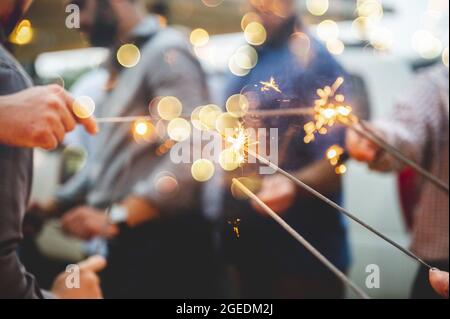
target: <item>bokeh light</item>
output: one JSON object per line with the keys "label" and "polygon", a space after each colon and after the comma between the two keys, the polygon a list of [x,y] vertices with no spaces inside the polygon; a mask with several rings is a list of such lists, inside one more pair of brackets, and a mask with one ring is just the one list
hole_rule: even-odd
{"label": "bokeh light", "polygon": [[434,59],[438,57],[442,54],[443,45],[440,39],[433,35],[430,31],[426,30],[419,30],[413,35],[412,42],[412,46],[415,51],[424,59]]}
{"label": "bokeh light", "polygon": [[192,128],[191,127],[190,123],[186,120],[182,118],[178,118],[171,120],[169,124],[168,125],[167,130],[169,137],[173,140],[177,142],[181,142],[187,140],[190,136]]}
{"label": "bokeh light", "polygon": [[209,160],[205,159],[199,159],[192,164],[191,171],[192,176],[196,181],[201,182],[206,182],[211,179],[214,175],[215,171],[215,167],[213,163]]}
{"label": "bokeh light", "polygon": [[208,32],[205,29],[199,28],[197,29],[196,29],[191,32],[190,39],[191,44],[195,47],[202,47],[207,45],[209,41],[210,37]]}
{"label": "bokeh light", "polygon": [[444,50],[442,56],[442,61],[444,65],[448,68],[449,66],[449,47],[447,46]]}
{"label": "bokeh light", "polygon": [[216,122],[218,118],[222,113],[222,110],[217,105],[211,104],[203,107],[202,108],[199,113],[199,121],[200,121],[203,128],[210,130],[214,130],[216,127]]}
{"label": "bokeh light", "polygon": [[250,23],[255,22],[262,23],[261,18],[257,13],[253,12],[247,12],[243,17],[241,21],[241,29],[244,31]]}
{"label": "bokeh light", "polygon": [[222,151],[220,155],[219,162],[220,166],[226,171],[233,171],[240,167],[241,162],[242,164],[241,154],[230,148],[231,149],[226,149]]}
{"label": "bokeh light", "polygon": [[124,44],[118,49],[117,54],[117,60],[119,64],[126,68],[131,68],[135,66],[139,63],[141,56],[140,50],[139,49],[136,45],[132,44]]}
{"label": "bokeh light", "polygon": [[34,31],[31,24],[30,20],[26,19],[24,19],[17,25],[15,29],[12,33],[9,39],[9,41],[15,44],[20,45],[24,45],[29,44],[32,40],[34,35]]}
{"label": "bokeh light", "polygon": [[239,119],[233,116],[229,113],[224,113],[219,116],[218,117],[216,121],[216,130],[223,136],[227,136],[233,133],[234,132],[238,131],[241,126],[241,123]]}
{"label": "bokeh light", "polygon": [[248,113],[249,109],[249,102],[246,96],[245,96],[241,94],[237,94],[230,97],[229,97],[226,103],[226,108],[228,112],[228,113],[237,118],[239,118],[243,117]]}
{"label": "bokeh light", "polygon": [[248,43],[252,45],[259,46],[265,43],[267,39],[267,34],[266,30],[262,24],[258,22],[250,22],[245,29],[244,34],[246,39]]}
{"label": "bokeh light", "polygon": [[340,40],[338,39],[334,39],[333,40],[329,40],[326,44],[328,51],[334,55],[340,55],[344,53],[345,47],[344,43]]}
{"label": "bokeh light", "polygon": [[329,7],[329,0],[307,0],[306,2],[306,6],[309,12],[313,15],[317,16],[321,16],[325,14],[328,11]]}
{"label": "bokeh light", "polygon": [[161,118],[165,120],[170,121],[178,117],[182,114],[182,103],[175,97],[169,96],[161,99],[160,99],[157,107],[158,113]]}
{"label": "bokeh light", "polygon": [[94,114],[96,106],[94,101],[91,97],[87,96],[80,96],[75,99],[72,107],[73,111],[73,112],[77,117],[81,119],[85,119],[90,117]]}
{"label": "bokeh light", "polygon": [[339,28],[336,22],[332,20],[324,20],[318,25],[317,30],[317,34],[319,38],[326,42],[337,39],[339,36]]}

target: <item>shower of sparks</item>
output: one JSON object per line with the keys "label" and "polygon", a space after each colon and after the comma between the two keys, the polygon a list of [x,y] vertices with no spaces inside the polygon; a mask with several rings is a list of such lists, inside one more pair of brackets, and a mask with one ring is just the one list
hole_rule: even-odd
{"label": "shower of sparks", "polygon": [[235,152],[237,161],[240,167],[247,161],[248,157],[247,150],[252,145],[256,145],[258,142],[250,143],[250,136],[243,125],[240,125],[239,128],[236,128],[233,135],[228,136],[224,137],[226,141],[231,144],[230,148]]}
{"label": "shower of sparks", "polygon": [[314,121],[308,122],[304,127],[306,135],[304,141],[308,144],[315,140],[316,134],[324,135],[328,133],[328,129],[335,125],[335,124],[344,121],[357,123],[357,118],[353,115],[351,106],[345,104],[345,96],[337,93],[344,82],[344,78],[340,77],[336,81],[331,87],[327,86],[324,88],[317,91],[319,98],[315,101],[314,112]]}
{"label": "shower of sparks", "polygon": [[231,221],[227,221],[229,222],[227,223],[233,227],[233,231],[238,239],[240,238],[240,231],[239,226],[241,222],[241,220],[239,219],[235,219]]}
{"label": "shower of sparks", "polygon": [[341,158],[344,153],[344,149],[341,147],[337,145],[332,145],[327,151],[326,156],[330,163],[335,169],[336,174],[341,175],[345,174],[347,172],[347,168],[345,164],[343,163]]}
{"label": "shower of sparks", "polygon": [[279,93],[283,93],[282,92],[275,80],[272,76],[268,82],[262,81],[259,83],[262,85],[261,90],[261,92],[266,92],[272,90]]}

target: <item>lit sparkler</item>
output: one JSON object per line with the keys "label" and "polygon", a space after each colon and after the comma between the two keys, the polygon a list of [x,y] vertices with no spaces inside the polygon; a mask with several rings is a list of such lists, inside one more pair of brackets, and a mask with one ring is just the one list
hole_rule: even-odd
{"label": "lit sparkler", "polygon": [[[330,128],[337,124],[343,125],[363,136],[372,142],[399,161],[412,168],[419,174],[432,183],[447,194],[449,194],[449,188],[448,184],[438,178],[406,156],[398,149],[388,143],[369,129],[367,124],[352,113],[352,107],[346,104],[344,95],[337,92],[344,82],[344,78],[340,77],[336,81],[331,87],[327,85],[324,89],[320,89],[316,92],[320,98],[315,101],[314,112],[314,121],[308,122],[304,127],[306,135],[304,139],[305,143],[310,143],[315,140],[317,134],[323,135],[327,134]],[[345,172],[347,168],[341,167],[340,173]]]}
{"label": "lit sparkler", "polygon": [[255,202],[273,219],[313,255],[319,260],[331,271],[345,284],[349,287],[359,296],[364,299],[370,299],[370,297],[360,288],[354,283],[341,271],[335,266],[322,254],[294,229],[287,223],[275,212],[268,206],[255,194],[253,192],[237,179],[233,179],[233,185],[238,188],[251,199]]}
{"label": "lit sparkler", "polygon": [[315,135],[317,134],[324,135],[328,133],[329,128],[340,122],[341,119],[344,118],[349,121],[356,121],[356,117],[352,113],[352,109],[349,105],[345,105],[345,96],[337,92],[344,82],[344,79],[340,76],[331,87],[329,86],[318,90],[317,93],[320,98],[315,101],[314,112],[314,121],[308,122],[304,127],[306,135],[304,139],[305,143],[310,143],[315,140]]}
{"label": "lit sparkler", "polygon": [[283,93],[282,92],[275,80],[274,77],[271,77],[269,81],[261,81],[260,84],[262,85],[261,90],[261,92],[266,92],[272,90],[279,93]]}

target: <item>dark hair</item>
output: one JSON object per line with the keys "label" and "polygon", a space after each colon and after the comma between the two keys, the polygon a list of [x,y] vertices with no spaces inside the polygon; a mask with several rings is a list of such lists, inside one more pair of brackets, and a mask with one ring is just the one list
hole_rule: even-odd
{"label": "dark hair", "polygon": [[148,8],[150,12],[161,16],[168,17],[170,13],[170,9],[168,4],[163,0],[159,0],[150,5],[149,6]]}

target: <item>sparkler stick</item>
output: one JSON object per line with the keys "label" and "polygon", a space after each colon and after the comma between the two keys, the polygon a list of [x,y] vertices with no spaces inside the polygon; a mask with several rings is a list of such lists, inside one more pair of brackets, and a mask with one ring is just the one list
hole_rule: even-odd
{"label": "sparkler stick", "polygon": [[312,108],[289,108],[285,109],[271,110],[266,110],[252,111],[247,113],[247,115],[252,116],[263,117],[284,116],[282,117],[299,116],[304,116],[313,115],[314,113],[314,109]]}
{"label": "sparkler stick", "polygon": [[328,86],[323,89],[319,89],[317,93],[320,98],[315,101],[314,113],[314,121],[307,123],[304,128],[306,133],[305,142],[310,144],[315,138],[315,134],[327,134],[329,128],[337,124],[341,124],[351,129],[365,137],[374,143],[401,162],[411,167],[422,176],[447,194],[449,194],[449,186],[444,182],[416,163],[404,155],[399,149],[388,143],[373,132],[365,123],[352,113],[352,109],[349,105],[345,105],[345,96],[337,93],[339,88],[344,82],[344,78],[338,78],[332,87]]}
{"label": "sparkler stick", "polygon": [[350,123],[349,121],[341,120],[340,122],[344,125],[366,138],[381,148],[389,154],[401,162],[405,164],[413,169],[419,174],[428,180],[448,195],[449,193],[449,186],[444,182],[435,176],[412,160],[408,158],[399,150],[388,143],[379,136],[369,128],[364,121],[357,122],[361,125]]}
{"label": "sparkler stick", "polygon": [[247,149],[248,154],[254,157],[263,164],[264,164],[272,168],[292,181],[297,185],[321,200],[349,218],[356,222],[365,228],[390,244],[408,256],[417,261],[431,270],[432,267],[412,252],[404,248],[400,245],[360,219],[344,208],[334,202],[333,201],[314,189],[300,180],[271,162],[262,156],[249,149]]}
{"label": "sparkler stick", "polygon": [[149,116],[132,116],[128,117],[116,117],[102,118],[98,118],[97,117],[96,122],[100,124],[113,123],[129,123],[134,122],[140,120],[151,120],[153,119]]}
{"label": "sparkler stick", "polygon": [[256,195],[237,179],[233,179],[233,184],[237,187],[250,198],[256,202],[264,211],[282,227],[314,256],[321,262],[340,279],[343,283],[347,285],[359,296],[363,299],[369,299],[371,298],[354,283],[342,272],[335,266],[323,255],[303,237],[296,231],[287,223],[275,212],[269,207]]}
{"label": "sparkler stick", "polygon": [[[286,109],[272,110],[266,110],[252,111],[247,113],[248,116],[263,117],[284,116],[282,117],[306,116],[313,115],[315,111],[311,108],[290,108]],[[117,123],[128,123],[134,122],[138,120],[150,120],[154,119],[150,116],[132,116],[128,117],[113,117],[97,118],[96,122],[100,124]],[[186,117],[180,116],[183,118],[188,118],[186,115]]]}

